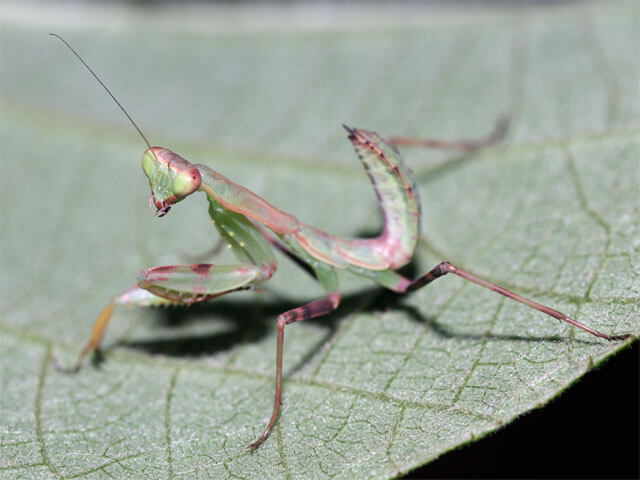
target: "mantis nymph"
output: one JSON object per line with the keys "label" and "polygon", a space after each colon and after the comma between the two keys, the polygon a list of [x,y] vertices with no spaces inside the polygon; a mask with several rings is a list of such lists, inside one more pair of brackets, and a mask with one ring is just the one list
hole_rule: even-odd
{"label": "mantis nymph", "polygon": [[228,265],[200,264],[162,266],[145,269],[139,273],[136,284],[113,298],[100,314],[93,327],[90,339],[80,354],[74,367],[65,371],[78,372],[88,352],[98,352],[107,326],[116,306],[122,305],[137,306],[186,305],[207,300],[236,291],[251,289],[270,278],[276,272],[277,264],[273,248],[280,250],[314,275],[327,293],[324,297],[284,312],[277,317],[275,396],[271,417],[262,435],[248,447],[252,450],[258,447],[267,439],[275,424],[281,402],[284,334],[286,325],[329,314],[339,306],[341,299],[336,272],[343,271],[366,278],[397,293],[409,293],[425,286],[443,275],[454,274],[608,341],[630,339],[632,334],[610,335],[595,330],[557,311],[462,270],[448,262],[443,262],[413,281],[396,272],[411,261],[418,239],[420,211],[414,178],[399,156],[396,146],[415,146],[474,150],[496,142],[503,136],[506,126],[500,123],[492,135],[476,141],[448,142],[401,137],[385,139],[373,132],[345,126],[349,138],[373,185],[384,217],[383,231],[378,237],[365,239],[338,237],[324,232],[271,205],[256,194],[226,178],[206,165],[191,163],[169,149],[152,146],[129,115],[94,72],[64,39],[52,33],[64,42],[110,95],[136,129],[148,147],[142,157],[142,167],[151,188],[150,205],[158,218],[166,215],[174,205],[194,193],[200,192],[205,195],[210,216],[222,238],[227,242],[239,259],[239,263]]}

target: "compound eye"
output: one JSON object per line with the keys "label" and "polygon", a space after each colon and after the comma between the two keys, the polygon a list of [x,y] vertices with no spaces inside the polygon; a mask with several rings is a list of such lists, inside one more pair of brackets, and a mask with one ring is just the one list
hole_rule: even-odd
{"label": "compound eye", "polygon": [[178,198],[184,197],[192,193],[199,188],[201,181],[201,177],[199,171],[194,167],[179,173],[174,180],[172,186],[173,194]]}
{"label": "compound eye", "polygon": [[150,178],[152,175],[157,164],[157,160],[154,155],[150,149],[147,149],[143,155],[142,160],[142,167],[145,174]]}

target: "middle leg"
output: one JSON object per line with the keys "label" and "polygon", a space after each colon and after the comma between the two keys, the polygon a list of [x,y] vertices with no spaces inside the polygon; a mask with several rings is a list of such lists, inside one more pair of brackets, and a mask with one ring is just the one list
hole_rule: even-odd
{"label": "middle leg", "polygon": [[275,424],[281,402],[282,388],[282,370],[284,338],[284,329],[286,325],[308,319],[325,315],[336,309],[340,303],[341,297],[341,293],[329,293],[326,298],[313,301],[304,305],[287,311],[279,315],[277,321],[277,342],[276,365],[276,373],[275,396],[273,410],[268,426],[260,437],[247,448],[254,450],[264,442],[271,432]]}

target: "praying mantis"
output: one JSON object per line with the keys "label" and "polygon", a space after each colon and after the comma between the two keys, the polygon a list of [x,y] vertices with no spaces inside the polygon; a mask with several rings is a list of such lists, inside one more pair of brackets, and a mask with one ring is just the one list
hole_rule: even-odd
{"label": "praying mantis", "polygon": [[420,222],[420,208],[414,175],[400,157],[397,147],[447,148],[471,151],[488,146],[502,139],[508,126],[500,121],[491,135],[477,140],[452,142],[404,137],[383,138],[374,132],[345,126],[348,136],[372,183],[384,218],[383,230],[377,237],[360,239],[335,236],[316,228],[277,208],[246,188],[233,182],[206,165],[192,163],[168,149],[152,146],[136,123],[97,75],[72,47],[60,35],[50,34],[61,40],[90,72],[115,102],[143,139],[147,147],[142,156],[142,168],[151,188],[149,204],[157,217],[164,217],[176,204],[195,193],[203,193],[207,201],[209,215],[220,235],[238,257],[238,263],[226,265],[206,264],[171,265],[148,268],[139,273],[136,284],[110,300],[95,322],[89,339],[71,368],[62,368],[54,358],[54,365],[64,372],[79,372],[88,353],[98,353],[107,327],[117,306],[151,307],[169,305],[188,305],[238,291],[253,289],[273,276],[278,268],[274,249],[279,250],[313,275],[326,292],[325,296],[284,312],[277,316],[277,331],[275,373],[275,398],[267,426],[259,438],[247,447],[253,451],[268,438],[276,423],[282,398],[284,333],[287,325],[328,314],[338,308],[341,298],[337,273],[345,271],[357,276],[364,277],[385,288],[401,294],[413,292],[448,274],[453,274],[604,339],[614,341],[632,338],[632,334],[609,335],[593,329],[556,310],[524,297],[446,262],[442,262],[425,274],[412,280],[396,271],[410,262],[418,241]]}

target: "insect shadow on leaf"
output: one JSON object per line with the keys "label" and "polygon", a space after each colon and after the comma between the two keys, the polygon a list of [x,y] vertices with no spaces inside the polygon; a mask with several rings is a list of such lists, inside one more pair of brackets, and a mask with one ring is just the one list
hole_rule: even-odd
{"label": "insect shadow on leaf", "polygon": [[[256,194],[203,164],[194,164],[169,149],[152,146],[132,118],[96,74],[64,39],[52,33],[61,40],[84,65],[111,97],[138,132],[148,148],[142,154],[142,168],[149,182],[150,191],[149,206],[157,217],[164,217],[179,202],[197,192],[205,193],[210,217],[220,235],[238,256],[238,263],[169,265],[147,268],[139,273],[136,285],[113,297],[98,316],[89,339],[73,367],[62,371],[78,372],[87,354],[99,351],[107,326],[117,306],[145,306],[190,305],[242,290],[256,289],[276,272],[277,264],[274,248],[281,251],[305,270],[312,273],[326,292],[323,296],[304,304],[283,305],[279,302],[268,304],[261,314],[277,315],[275,394],[270,420],[262,435],[247,448],[254,451],[268,438],[276,422],[281,404],[285,329],[287,325],[320,317],[331,322],[345,314],[332,314],[343,300],[338,283],[337,271],[346,271],[400,294],[407,294],[426,286],[441,277],[452,274],[609,341],[631,339],[631,334],[611,335],[596,330],[573,319],[562,313],[486,280],[445,261],[418,277],[405,277],[398,271],[412,260],[419,238],[420,208],[415,177],[399,154],[397,146],[450,149],[468,152],[491,146],[505,137],[508,122],[500,119],[490,134],[474,140],[441,140],[406,137],[382,137],[374,132],[343,125],[359,159],[370,179],[384,217],[384,228],[380,234],[372,238],[339,237],[322,231],[273,206]],[[137,347],[152,351],[174,352],[180,355],[219,351],[228,347],[230,340],[239,334],[252,338],[265,333],[265,327],[256,322],[257,316],[245,316],[240,307],[219,303],[210,310],[192,310],[196,316],[216,313],[232,323],[230,331],[205,338],[179,338],[160,346],[155,342],[138,342]],[[176,324],[175,312],[166,316],[167,324]]]}

